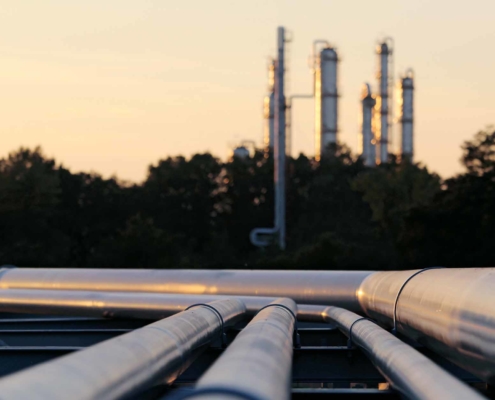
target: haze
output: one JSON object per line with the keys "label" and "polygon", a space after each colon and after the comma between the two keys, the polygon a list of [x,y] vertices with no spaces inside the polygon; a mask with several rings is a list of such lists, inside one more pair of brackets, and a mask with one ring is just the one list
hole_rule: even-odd
{"label": "haze", "polygon": [[[74,170],[94,171],[132,181],[144,180],[148,164],[170,155],[187,155],[208,151],[224,159],[230,143],[245,139],[262,141],[262,100],[266,90],[266,59],[274,53],[277,25],[284,25],[292,34],[288,63],[288,89],[291,94],[310,92],[312,80],[306,63],[313,39],[327,39],[337,46],[342,60],[340,66],[340,140],[357,150],[360,87],[366,81],[373,83],[376,66],[374,47],[376,39],[385,35],[395,38],[395,75],[409,67],[414,68],[416,80],[415,159],[446,177],[460,171],[460,145],[479,130],[495,121],[495,81],[493,77],[495,62],[495,4],[494,0],[456,1],[397,1],[238,1],[216,0],[161,1],[97,0],[76,1],[49,0],[43,1],[2,2],[0,13],[0,103],[1,157],[21,146],[41,145],[46,154]],[[303,152],[311,156],[314,152],[312,103],[304,100],[294,105],[293,154]]]}

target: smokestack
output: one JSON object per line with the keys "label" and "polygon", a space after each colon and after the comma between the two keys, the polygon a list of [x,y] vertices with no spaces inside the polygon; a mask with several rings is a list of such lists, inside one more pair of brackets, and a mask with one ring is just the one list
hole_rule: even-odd
{"label": "smokestack", "polygon": [[328,45],[320,51],[315,63],[315,114],[316,118],[315,125],[315,157],[317,161],[324,157],[330,155],[332,146],[333,148],[337,142],[338,120],[338,103],[337,72],[338,56],[335,48]]}
{"label": "smokestack", "polygon": [[401,158],[406,159],[412,162],[414,153],[413,138],[414,108],[413,104],[414,96],[414,75],[412,69],[409,69],[401,79],[400,84],[401,93],[400,102],[401,117],[400,120],[402,129],[401,136]]}
{"label": "smokestack", "polygon": [[366,166],[372,167],[376,165],[376,156],[375,141],[373,129],[373,110],[376,104],[376,101],[372,95],[370,85],[366,82],[363,86],[361,99],[362,105],[362,122],[360,144],[361,150],[361,156]]}

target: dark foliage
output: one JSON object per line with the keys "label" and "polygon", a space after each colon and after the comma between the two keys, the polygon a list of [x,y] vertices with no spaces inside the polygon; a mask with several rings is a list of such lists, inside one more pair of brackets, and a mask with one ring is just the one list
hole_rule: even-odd
{"label": "dark foliage", "polygon": [[334,156],[318,164],[303,155],[288,161],[287,196],[287,250],[282,253],[275,248],[258,250],[249,243],[249,232],[256,227],[273,226],[273,164],[271,156],[258,152],[252,157],[223,163],[209,154],[198,154],[189,159],[182,157],[168,158],[150,166],[147,179],[141,185],[127,185],[115,178],[105,179],[96,174],[74,173],[44,156],[40,148],[19,150],[0,160],[0,264],[47,267],[186,268],[379,269],[396,269],[437,265],[464,267],[494,265],[495,256],[492,250],[495,236],[495,133],[486,129],[464,144],[462,161],[467,171],[443,182],[423,166],[394,160],[373,169],[367,168],[345,147],[337,148]]}

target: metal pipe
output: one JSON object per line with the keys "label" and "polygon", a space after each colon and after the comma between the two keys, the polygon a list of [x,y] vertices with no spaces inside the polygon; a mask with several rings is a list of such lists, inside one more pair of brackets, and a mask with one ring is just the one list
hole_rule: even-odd
{"label": "metal pipe", "polygon": [[413,162],[414,149],[413,142],[414,137],[413,135],[414,113],[414,75],[412,69],[409,69],[401,79],[400,84],[401,95],[400,104],[401,115],[400,120],[402,128],[401,141],[401,158]]}
{"label": "metal pipe", "polygon": [[[297,312],[297,306],[291,299],[276,299],[268,308],[260,311],[247,326],[243,329],[220,357],[199,380],[195,389],[191,392],[190,397],[196,399],[216,399],[220,397],[225,400],[234,400],[239,398],[233,393],[244,393],[246,397],[261,400],[288,400],[291,396],[293,341],[293,336],[295,325],[294,316]],[[209,393],[201,395],[205,391]]]}
{"label": "metal pipe", "polygon": [[327,321],[336,323],[338,328],[358,346],[363,349],[370,359],[391,385],[409,399],[435,400],[440,399],[462,400],[469,399],[485,399],[481,395],[445,371],[428,358],[400,340],[374,323],[352,312],[336,307],[327,307],[323,314]]}
{"label": "metal pipe", "polygon": [[13,268],[0,271],[0,289],[33,289],[146,292],[219,295],[282,297],[290,297],[299,304],[333,305],[359,311],[360,307],[356,294],[362,282],[373,271],[281,271],[259,270],[143,270],[93,269],[54,269],[32,268]]}
{"label": "metal pipe", "polygon": [[370,85],[365,83],[363,87],[361,99],[362,105],[362,114],[361,145],[361,156],[365,165],[371,167],[376,165],[376,154],[374,133],[373,126],[373,110],[376,104],[376,101],[372,95]]}
{"label": "metal pipe", "polygon": [[[13,268],[0,271],[0,289],[38,289],[176,293],[214,295],[289,297],[301,304],[333,305],[362,312],[392,327],[396,309],[397,331],[425,345],[488,382],[495,383],[495,310],[492,306],[495,300],[495,268],[428,270],[416,276],[400,289],[409,277],[418,271],[382,272],[352,271],[293,271],[163,270],[33,269]],[[400,295],[395,305],[399,291]]]}
{"label": "metal pipe", "polygon": [[378,272],[366,278],[358,291],[359,301],[364,311],[371,317],[388,326],[393,326],[395,318],[397,331],[430,348],[491,384],[495,384],[495,309],[493,305],[495,301],[495,268],[473,268],[471,269],[435,269],[415,271],[385,272]]}
{"label": "metal pipe", "polygon": [[229,326],[239,321],[245,315],[245,306],[240,300],[230,299],[209,303],[217,312],[202,305],[171,317],[159,321],[121,336],[19,372],[0,379],[0,391],[2,399],[20,399],[43,400],[72,399],[76,400],[132,398],[135,394],[156,384],[173,382],[194,360],[206,346],[222,332],[222,322]]}
{"label": "metal pipe", "polygon": [[[196,303],[206,303],[219,300],[232,298],[232,296],[212,295],[191,295],[177,294],[118,292],[50,290],[11,289],[7,290],[0,289],[0,312],[25,313],[51,315],[64,315],[88,317],[123,318],[152,319],[158,320],[175,314]],[[258,310],[275,300],[275,297],[234,296],[245,304],[247,315],[252,316],[256,314]],[[310,305],[300,305],[297,314],[299,320],[309,322],[324,322],[322,312],[325,308],[324,306]]]}

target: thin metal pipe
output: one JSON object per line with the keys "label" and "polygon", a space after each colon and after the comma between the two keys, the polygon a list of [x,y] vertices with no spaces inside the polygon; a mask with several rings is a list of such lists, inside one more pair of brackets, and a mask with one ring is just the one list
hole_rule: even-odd
{"label": "thin metal pipe", "polygon": [[[192,391],[188,397],[205,400],[219,398],[220,392],[214,393],[219,389],[224,389],[223,393],[230,393],[220,397],[225,400],[233,400],[239,398],[232,393],[244,393],[244,398],[251,398],[261,400],[288,400],[291,395],[291,376],[293,349],[293,334],[295,326],[295,321],[293,314],[297,314],[297,306],[292,300],[284,298],[273,301],[270,307],[261,310],[241,332],[220,357],[199,380],[196,386],[196,391]],[[204,391],[211,392],[201,396]],[[287,308],[276,306],[278,304]]]}
{"label": "thin metal pipe", "polygon": [[[14,289],[0,289],[0,312],[4,312],[91,317],[151,319],[161,319],[175,314],[196,303],[205,303],[229,298],[233,296],[211,295],[193,295],[175,294],[119,292],[50,290]],[[258,310],[275,300],[274,297],[235,296],[246,305],[247,315],[252,316],[256,314]],[[298,312],[298,319],[307,322],[323,322],[322,311],[326,308],[323,306],[309,305],[300,305]]]}
{"label": "thin metal pipe", "polygon": [[31,268],[15,268],[4,270],[3,275],[0,271],[0,289],[35,289],[144,292],[245,296],[288,297],[300,304],[334,305],[355,311],[361,310],[357,297],[357,292],[363,280],[374,272],[368,271],[275,271],[263,270],[259,271],[243,270],[128,270],[106,269],[53,269]]}
{"label": "thin metal pipe", "polygon": [[495,299],[495,268],[473,268],[471,269],[430,269],[407,280],[419,271],[379,272],[366,278],[358,292],[358,297],[364,311],[371,317],[388,326],[393,326],[395,312],[397,331],[430,348],[489,383],[495,384],[495,310],[493,306]]}
{"label": "thin metal pipe", "polygon": [[[222,325],[216,312],[206,307],[199,306],[194,308],[85,349],[27,369],[0,379],[0,395],[2,399],[56,400],[61,399],[87,400],[91,399],[106,400],[111,399],[130,398],[137,393],[156,384],[173,382],[194,360],[207,345],[221,333]],[[245,306],[239,299],[229,299],[209,303],[222,317],[225,324],[230,326],[241,320],[245,313]]]}
{"label": "thin metal pipe", "polygon": [[370,359],[394,388],[410,399],[434,400],[439,399],[461,400],[472,399],[484,399],[484,397],[445,371],[428,358],[417,351],[374,323],[352,312],[336,307],[328,307],[324,312],[324,317],[330,322],[335,322],[340,330],[349,337],[352,327],[352,342],[364,350]]}

